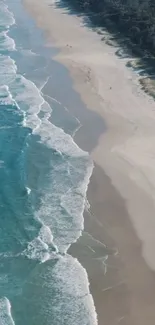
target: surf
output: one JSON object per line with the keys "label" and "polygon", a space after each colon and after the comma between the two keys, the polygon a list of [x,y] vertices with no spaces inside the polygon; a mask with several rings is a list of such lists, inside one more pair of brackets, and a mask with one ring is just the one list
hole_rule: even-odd
{"label": "surf", "polygon": [[[25,312],[29,305],[29,300],[33,306],[34,301],[30,284],[42,276],[42,271],[44,267],[44,275],[47,271],[47,279],[45,279],[44,288],[51,285],[51,290],[60,290],[61,294],[53,298],[52,291],[50,297],[51,305],[55,302],[51,299],[57,299],[58,305],[65,307],[68,316],[68,324],[72,324],[73,320],[78,324],[82,323],[79,317],[75,318],[78,309],[84,303],[82,320],[84,319],[83,324],[96,324],[96,315],[92,297],[89,292],[89,284],[86,272],[79,262],[68,254],[68,249],[81,235],[84,228],[84,221],[83,214],[85,206],[87,189],[93,168],[93,164],[88,153],[79,148],[71,135],[55,125],[52,116],[53,107],[44,99],[43,89],[48,80],[48,75],[38,89],[36,83],[19,73],[18,60],[15,60],[14,53],[27,56],[27,52],[17,46],[14,40],[10,37],[9,32],[11,28],[16,22],[13,14],[9,10],[8,6],[1,0],[0,5],[0,71],[1,75],[0,86],[0,102],[2,118],[0,123],[1,141],[0,145],[2,158],[0,166],[0,176],[3,187],[0,203],[0,207],[3,217],[0,226],[0,233],[5,226],[5,232],[8,236],[1,237],[1,259],[4,265],[4,272],[8,282],[4,283],[0,280],[1,295],[4,302],[3,311],[6,315],[5,309],[7,304],[7,324],[14,324],[19,325],[23,316],[23,324],[27,323]],[[61,322],[54,308],[48,312],[55,318],[55,325]],[[31,49],[28,53],[30,58],[39,55]],[[29,314],[29,325],[33,317],[33,309]],[[75,280],[80,273],[80,279],[75,291],[76,284]],[[50,269],[51,279],[49,284],[48,268]],[[70,315],[72,306],[77,309]],[[69,299],[74,296],[74,306]],[[18,305],[20,305],[20,312],[21,316],[18,315]],[[36,278],[34,272],[40,272]],[[13,319],[11,315],[11,304],[13,312]],[[46,297],[44,304],[47,304]],[[39,294],[44,295],[44,291]]]}

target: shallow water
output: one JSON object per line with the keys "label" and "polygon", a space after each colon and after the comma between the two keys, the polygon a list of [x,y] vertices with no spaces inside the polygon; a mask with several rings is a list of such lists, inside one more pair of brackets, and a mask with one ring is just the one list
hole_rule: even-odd
{"label": "shallow water", "polygon": [[96,316],[92,297],[89,292],[89,285],[86,272],[76,259],[67,254],[68,247],[79,238],[83,229],[83,213],[89,179],[92,173],[93,165],[87,152],[82,151],[74,142],[73,136],[81,123],[65,109],[61,103],[53,99],[54,94],[50,93],[50,98],[43,95],[42,91],[52,73],[51,54],[55,54],[56,50],[45,48],[42,33],[28,16],[19,0],[14,3],[0,0],[0,182],[1,186],[0,195],[0,315],[0,324],[42,325],[47,324],[96,324]]}

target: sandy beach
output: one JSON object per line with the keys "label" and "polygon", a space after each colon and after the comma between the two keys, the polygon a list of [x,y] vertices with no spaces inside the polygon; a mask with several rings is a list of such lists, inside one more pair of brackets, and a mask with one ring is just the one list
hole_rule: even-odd
{"label": "sandy beach", "polygon": [[[80,95],[88,110],[97,113],[106,125],[106,131],[99,135],[96,143],[91,144],[92,132],[98,134],[98,124],[93,122],[93,118],[81,120],[83,128],[77,132],[75,139],[79,146],[89,151],[94,161],[95,166],[88,190],[88,200],[90,204],[89,212],[85,212],[85,230],[78,242],[71,247],[70,252],[77,257],[87,270],[98,317],[98,325],[113,325],[117,324],[126,325],[154,325],[155,315],[155,255],[154,251],[155,241],[155,196],[154,192],[155,184],[155,106],[153,99],[143,92],[140,87],[138,74],[125,66],[129,59],[124,59],[116,55],[117,47],[107,45],[108,34],[104,32],[100,35],[85,23],[83,19],[73,15],[53,1],[24,0],[26,8],[36,21],[37,25],[45,31],[47,39],[47,45],[53,45],[60,50],[55,59],[67,67],[73,80],[74,88]],[[84,127],[87,131],[87,141],[83,141],[84,137]],[[104,41],[100,40],[104,35]]]}

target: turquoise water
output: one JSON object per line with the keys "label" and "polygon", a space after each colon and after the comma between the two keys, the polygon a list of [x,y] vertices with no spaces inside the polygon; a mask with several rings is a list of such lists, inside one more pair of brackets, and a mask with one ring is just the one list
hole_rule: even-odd
{"label": "turquoise water", "polygon": [[42,91],[52,74],[51,55],[56,50],[43,47],[43,33],[37,29],[34,23],[25,12],[20,0],[4,2],[0,0],[0,324],[41,325],[47,324],[60,325],[76,325],[96,324],[96,316],[92,297],[89,292],[89,286],[86,272],[77,260],[67,253],[69,247],[80,236],[83,229],[83,213],[88,183],[92,172],[93,166],[88,154],[80,149],[74,142],[72,137],[80,125],[78,120],[64,111],[61,116],[57,107],[58,103],[52,96],[44,98]]}

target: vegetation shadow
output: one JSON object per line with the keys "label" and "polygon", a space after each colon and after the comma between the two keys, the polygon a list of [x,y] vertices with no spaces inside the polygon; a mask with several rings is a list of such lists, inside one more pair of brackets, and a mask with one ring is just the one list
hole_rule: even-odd
{"label": "vegetation shadow", "polygon": [[104,13],[102,16],[102,12],[96,12],[88,10],[82,5],[79,0],[61,0],[55,4],[59,8],[60,8],[71,15],[75,15],[82,18],[82,23],[91,29],[97,32],[101,37],[101,41],[102,41],[111,46],[116,47],[116,55],[121,59],[129,59],[126,65],[130,68],[134,70],[140,77],[140,83],[144,91],[145,91],[155,98],[155,89],[151,88],[150,94],[148,87],[145,87],[145,82],[142,81],[149,78],[155,86],[155,58],[152,53],[152,49],[150,49],[144,46],[139,46],[139,44],[132,41],[130,37],[128,37],[124,31],[123,26],[118,28],[117,23],[111,18],[114,16]]}

